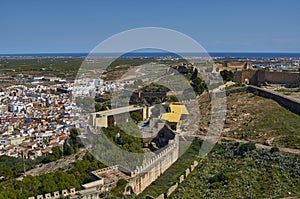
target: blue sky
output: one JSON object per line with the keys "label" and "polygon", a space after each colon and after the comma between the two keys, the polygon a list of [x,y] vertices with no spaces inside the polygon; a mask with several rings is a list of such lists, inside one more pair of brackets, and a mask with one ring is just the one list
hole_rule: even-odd
{"label": "blue sky", "polygon": [[55,0],[48,1],[30,0],[23,1],[0,0],[0,53],[31,53],[54,52],[89,52],[100,42],[112,35],[133,28],[151,26],[169,28],[179,31],[195,39],[209,52],[300,52],[300,1],[296,0],[251,0],[246,1],[236,0],[189,0],[185,1],[155,0]]}

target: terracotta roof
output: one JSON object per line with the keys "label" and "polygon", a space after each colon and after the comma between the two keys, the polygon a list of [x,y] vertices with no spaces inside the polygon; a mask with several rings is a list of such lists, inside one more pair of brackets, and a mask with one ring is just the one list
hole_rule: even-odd
{"label": "terracotta roof", "polygon": [[5,150],[9,150],[14,148],[16,146],[14,145],[8,145],[5,149]]}
{"label": "terracotta roof", "polygon": [[30,147],[37,143],[39,141],[36,141],[32,142],[23,142],[22,141],[21,146],[26,147]]}

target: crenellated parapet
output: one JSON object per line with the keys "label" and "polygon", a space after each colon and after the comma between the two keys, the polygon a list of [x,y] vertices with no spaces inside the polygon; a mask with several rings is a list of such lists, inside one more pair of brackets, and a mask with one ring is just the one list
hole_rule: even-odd
{"label": "crenellated parapet", "polygon": [[125,194],[129,194],[133,193],[138,194],[140,193],[163,173],[178,159],[179,151],[179,138],[177,134],[175,134],[174,140],[170,140],[169,144],[158,153],[154,156],[145,161],[142,165],[137,167],[132,173],[132,178],[129,179],[129,182],[125,189],[124,195]]}
{"label": "crenellated parapet", "polygon": [[57,199],[61,197],[66,197],[71,196],[69,197],[75,196],[77,192],[76,192],[75,188],[71,188],[70,190],[66,190],[66,189],[61,191],[61,193],[58,191],[55,192],[51,194],[52,193],[47,193],[43,195],[39,195],[35,197],[30,197],[27,199]]}
{"label": "crenellated parapet", "polygon": [[174,157],[175,161],[176,161],[178,157],[179,143],[179,138],[177,134],[176,134],[174,140],[170,140],[169,143],[169,145],[157,154],[144,162],[141,166],[137,166],[137,167],[132,173],[132,177],[133,177],[141,173],[147,172],[147,171],[163,158],[165,158],[165,156],[170,154],[170,152],[174,153],[175,151]]}

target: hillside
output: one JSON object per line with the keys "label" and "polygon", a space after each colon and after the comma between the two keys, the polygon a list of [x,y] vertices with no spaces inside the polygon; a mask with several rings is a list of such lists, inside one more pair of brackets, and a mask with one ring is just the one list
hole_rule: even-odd
{"label": "hillside", "polygon": [[299,156],[295,156],[282,154],[276,152],[272,153],[268,151],[260,150],[257,149],[246,151],[242,144],[232,142],[228,142],[216,146],[213,151],[202,161],[200,165],[177,189],[170,198],[255,198],[278,198],[290,196],[300,196],[300,165]]}
{"label": "hillside", "polygon": [[[223,136],[246,140],[279,147],[283,147],[300,149],[300,116],[291,112],[272,100],[257,96],[251,93],[236,93],[238,94],[233,94],[227,97],[227,114],[225,123],[222,134]],[[205,135],[210,117],[210,107],[209,103],[202,103],[200,107],[201,113],[202,115],[200,129],[200,134]]]}

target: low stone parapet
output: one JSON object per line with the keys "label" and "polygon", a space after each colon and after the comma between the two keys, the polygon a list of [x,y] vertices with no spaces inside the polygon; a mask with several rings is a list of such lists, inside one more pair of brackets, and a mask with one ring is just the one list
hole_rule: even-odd
{"label": "low stone parapet", "polygon": [[178,183],[174,184],[176,185],[171,186],[168,190],[166,194],[166,197],[168,197],[175,191],[178,186]]}
{"label": "low stone parapet", "polygon": [[181,175],[179,178],[179,183],[182,183],[184,181],[185,177],[185,175]]}

